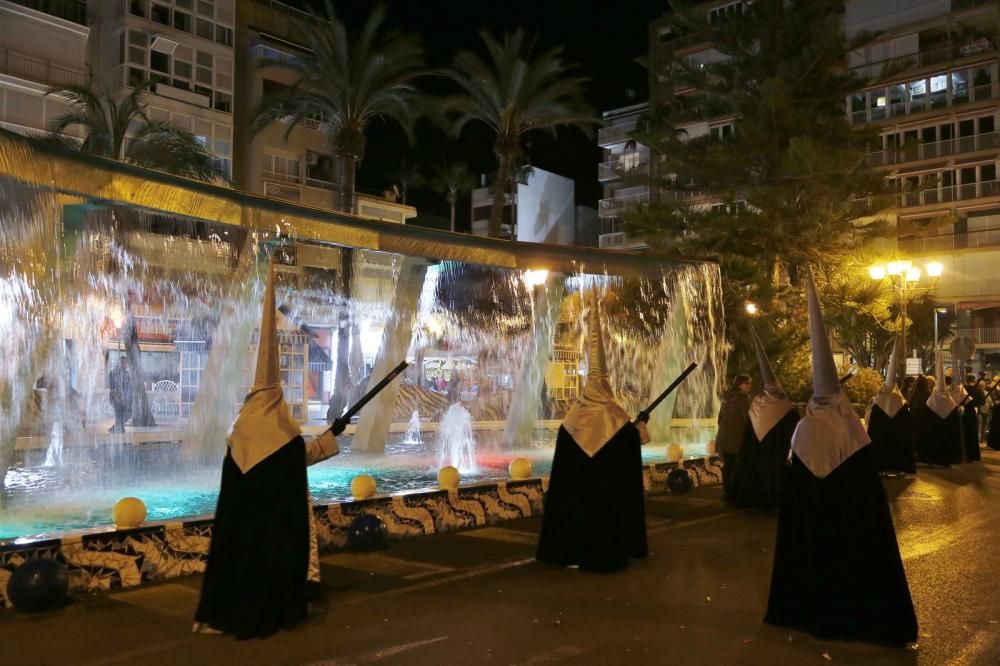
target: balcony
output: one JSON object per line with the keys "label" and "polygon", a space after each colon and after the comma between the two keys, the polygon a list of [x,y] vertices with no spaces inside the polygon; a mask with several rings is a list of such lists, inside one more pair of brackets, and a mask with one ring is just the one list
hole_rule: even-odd
{"label": "balcony", "polygon": [[850,66],[849,71],[868,77],[882,78],[887,73],[897,73],[905,69],[913,69],[937,65],[964,58],[976,56],[994,50],[995,44],[990,40],[989,33],[982,33],[979,41],[964,41],[960,43],[950,41],[931,47],[919,50],[915,53]]}
{"label": "balcony", "polygon": [[991,82],[972,87],[944,89],[931,94],[909,99],[905,101],[895,101],[883,106],[876,106],[851,112],[849,116],[852,124],[863,124],[867,122],[875,122],[922,112],[933,109],[952,107],[996,98],[995,84]]}
{"label": "balcony", "polygon": [[644,191],[636,193],[627,194],[599,200],[599,217],[616,217],[625,210],[643,205],[649,202],[649,191]]}
{"label": "balcony", "polygon": [[917,254],[945,252],[958,250],[992,248],[1000,247],[1000,229],[988,229],[959,233],[945,234],[914,239],[901,239],[897,241],[900,252],[911,254]]}
{"label": "balcony", "polygon": [[55,86],[74,85],[82,85],[86,82],[83,70],[74,69],[29,56],[4,48],[0,48],[0,73],[18,77],[24,79]]}
{"label": "balcony", "polygon": [[85,0],[12,0],[13,3],[87,27],[87,9]]}
{"label": "balcony", "polygon": [[632,158],[627,160],[620,159],[608,161],[598,165],[598,180],[602,182],[648,174],[649,170],[649,164],[645,162],[636,163],[636,159]]}
{"label": "balcony", "polygon": [[921,191],[907,192],[899,195],[898,202],[899,207],[904,208],[929,205],[936,205],[961,201],[966,201],[989,197],[1000,196],[1000,181],[994,180],[980,182],[926,189]]}
{"label": "balcony", "polygon": [[597,141],[598,145],[604,147],[631,140],[631,135],[634,131],[636,127],[636,121],[631,122],[598,129]]}
{"label": "balcony", "polygon": [[305,180],[305,185],[309,187],[331,191],[335,190],[335,183],[321,179],[315,178],[307,178]]}
{"label": "balcony", "polygon": [[884,166],[926,159],[934,159],[952,155],[1000,148],[1000,131],[956,138],[935,142],[903,146],[897,149],[887,150],[872,153],[867,156],[868,166],[873,167]]}
{"label": "balcony", "polygon": [[974,327],[972,328],[959,328],[955,331],[958,337],[967,337],[972,339],[978,345],[1000,345],[1000,327]]}

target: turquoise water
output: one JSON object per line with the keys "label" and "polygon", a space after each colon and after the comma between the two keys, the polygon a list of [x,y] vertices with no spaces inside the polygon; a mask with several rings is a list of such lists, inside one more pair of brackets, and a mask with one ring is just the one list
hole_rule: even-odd
{"label": "turquoise water", "polygon": [[[0,516],[0,540],[45,538],[70,533],[110,527],[113,506],[121,497],[138,496],[148,507],[147,521],[179,520],[212,515],[217,498],[220,471],[208,469],[178,469],[163,460],[152,459],[142,466],[130,461],[128,474],[124,474],[111,465],[90,461],[66,463],[59,468],[17,466],[8,473],[6,503]],[[350,499],[350,482],[357,474],[368,474],[375,478],[379,496],[437,488],[435,459],[424,456],[366,456],[347,453],[309,468],[310,487],[315,503],[330,503]],[[477,456],[480,474],[463,476],[462,484],[507,478],[507,467],[513,458],[521,456],[532,460],[534,476],[547,476],[551,465],[551,447],[525,450],[484,453]],[[645,462],[665,461],[665,448],[651,446],[642,449]],[[688,456],[698,453],[688,449]]]}

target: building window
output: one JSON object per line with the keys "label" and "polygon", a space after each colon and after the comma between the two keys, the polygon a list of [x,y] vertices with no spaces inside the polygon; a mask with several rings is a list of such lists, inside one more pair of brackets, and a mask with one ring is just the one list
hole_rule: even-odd
{"label": "building window", "polygon": [[154,3],[151,10],[150,19],[157,23],[168,26],[172,25],[171,14],[171,8],[166,6]]}
{"label": "building window", "polygon": [[214,27],[213,23],[204,19],[198,18],[196,24],[197,28],[196,32],[197,36],[207,40],[212,41],[214,36]]}
{"label": "building window", "polygon": [[190,33],[193,31],[193,18],[190,14],[179,11],[174,11],[173,28]]}
{"label": "building window", "polygon": [[296,183],[300,182],[300,160],[265,153],[263,154],[262,175],[267,178]]}
{"label": "building window", "polygon": [[157,51],[153,51],[151,54],[151,59],[150,66],[152,70],[168,74],[170,73],[170,56],[164,53]]}
{"label": "building window", "polygon": [[131,14],[145,18],[147,15],[147,0],[130,0],[129,6]]}

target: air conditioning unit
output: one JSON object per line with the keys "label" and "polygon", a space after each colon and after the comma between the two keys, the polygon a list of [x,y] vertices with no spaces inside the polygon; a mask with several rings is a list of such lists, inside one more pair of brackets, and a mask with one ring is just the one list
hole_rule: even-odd
{"label": "air conditioning unit", "polygon": [[318,165],[319,159],[319,153],[311,150],[306,150],[305,159],[305,164],[308,166],[314,166]]}

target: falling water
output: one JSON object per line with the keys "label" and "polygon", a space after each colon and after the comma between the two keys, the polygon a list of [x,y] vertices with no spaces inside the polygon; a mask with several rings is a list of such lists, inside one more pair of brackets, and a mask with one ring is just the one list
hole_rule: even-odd
{"label": "falling water", "polygon": [[422,444],[421,431],[421,423],[418,410],[413,410],[408,426],[403,438],[403,444],[414,445],[418,445]]}
{"label": "falling water", "polygon": [[45,467],[51,467],[62,464],[63,460],[63,446],[64,440],[62,423],[56,421],[52,427],[49,446],[46,451],[46,455],[44,463]]}
{"label": "falling water", "polygon": [[478,474],[479,470],[476,460],[476,442],[473,436],[471,414],[463,407],[457,403],[450,406],[441,420],[438,433],[438,467],[451,466],[456,468],[463,474]]}

